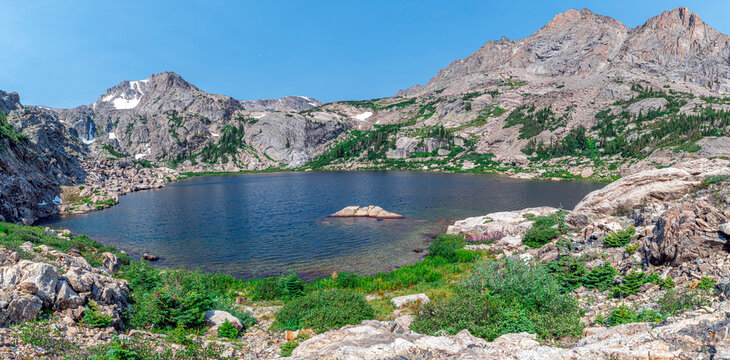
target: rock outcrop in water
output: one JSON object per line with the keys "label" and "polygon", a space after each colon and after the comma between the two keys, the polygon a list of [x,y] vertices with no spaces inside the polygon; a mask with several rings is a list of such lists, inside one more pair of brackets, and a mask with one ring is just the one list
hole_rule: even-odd
{"label": "rock outcrop in water", "polygon": [[339,211],[335,213],[330,215],[330,217],[338,217],[342,218],[351,217],[363,217],[381,219],[400,219],[404,218],[404,216],[394,213],[385,210],[378,206],[369,205],[371,206],[360,207],[362,206],[350,206],[346,207]]}

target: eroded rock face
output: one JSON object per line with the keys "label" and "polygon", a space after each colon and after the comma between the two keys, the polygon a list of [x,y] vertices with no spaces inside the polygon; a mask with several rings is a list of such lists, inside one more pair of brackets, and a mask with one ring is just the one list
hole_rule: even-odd
{"label": "eroded rock face", "polygon": [[658,220],[653,231],[653,237],[646,240],[642,248],[646,261],[654,265],[669,265],[673,266],[700,258],[708,257],[710,253],[729,250],[727,241],[720,234],[720,226],[728,220],[725,215],[711,204],[703,200],[692,202],[669,208]]}

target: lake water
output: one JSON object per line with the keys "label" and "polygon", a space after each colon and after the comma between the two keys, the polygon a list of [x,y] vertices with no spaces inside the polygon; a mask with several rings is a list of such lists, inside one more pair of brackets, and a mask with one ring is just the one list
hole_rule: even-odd
{"label": "lake water", "polygon": [[[102,211],[56,219],[43,224],[85,234],[108,245],[113,245],[137,257],[146,252],[161,256],[159,265],[224,272],[245,278],[273,275],[292,270],[307,278],[327,275],[335,271],[347,271],[366,274],[389,270],[418,261],[424,255],[433,236],[444,231],[455,220],[495,212],[545,205],[571,209],[586,193],[604,186],[596,183],[519,180],[493,175],[386,171],[359,171],[355,172],[301,172],[252,174],[193,178],[168,185],[165,189],[133,193],[121,197],[118,205]],[[371,204],[407,217],[401,220],[341,219],[326,217],[346,206]]]}

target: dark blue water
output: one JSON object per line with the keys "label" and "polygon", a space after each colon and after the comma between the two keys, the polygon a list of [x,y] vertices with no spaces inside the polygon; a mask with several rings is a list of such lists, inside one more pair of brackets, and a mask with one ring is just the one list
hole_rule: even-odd
{"label": "dark blue water", "polygon": [[[326,275],[334,271],[349,271],[365,274],[388,270],[415,262],[424,255],[413,250],[426,249],[432,236],[444,231],[454,220],[493,212],[545,205],[571,208],[587,193],[604,185],[587,182],[560,182],[511,179],[494,175],[367,171],[361,172],[270,173],[193,178],[169,185],[165,189],[133,193],[123,196],[117,206],[89,214],[65,217],[45,224],[84,234],[137,256],[147,252],[161,256],[160,265],[196,268],[206,271],[221,271],[244,277],[257,277],[293,270],[307,277]],[[325,217],[346,206],[371,204],[404,215],[405,220],[339,219]]]}

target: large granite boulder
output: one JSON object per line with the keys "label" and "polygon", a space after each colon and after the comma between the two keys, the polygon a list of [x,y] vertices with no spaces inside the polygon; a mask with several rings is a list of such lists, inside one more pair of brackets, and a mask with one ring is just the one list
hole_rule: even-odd
{"label": "large granite boulder", "polygon": [[679,199],[699,185],[707,175],[730,174],[730,169],[726,165],[720,166],[715,162],[703,160],[698,160],[676,167],[648,170],[626,176],[614,182],[599,190],[593,191],[584,197],[567,217],[568,223],[575,226],[584,226],[589,224],[597,218],[608,215],[627,213],[633,208],[645,203],[654,202],[666,202]]}
{"label": "large granite boulder", "polygon": [[457,221],[452,225],[448,226],[447,233],[452,234],[463,234],[475,237],[497,232],[502,232],[505,236],[510,236],[521,237],[533,224],[532,218],[551,215],[560,209],[544,206],[513,211],[497,212],[488,214],[483,216],[473,217]]}
{"label": "large granite boulder", "polygon": [[703,200],[699,200],[669,208],[658,220],[653,231],[653,237],[645,239],[642,249],[645,260],[654,265],[670,265],[674,266],[700,258],[704,258],[715,252],[729,250],[727,241],[721,234],[721,227],[727,220],[726,216],[711,204]]}

